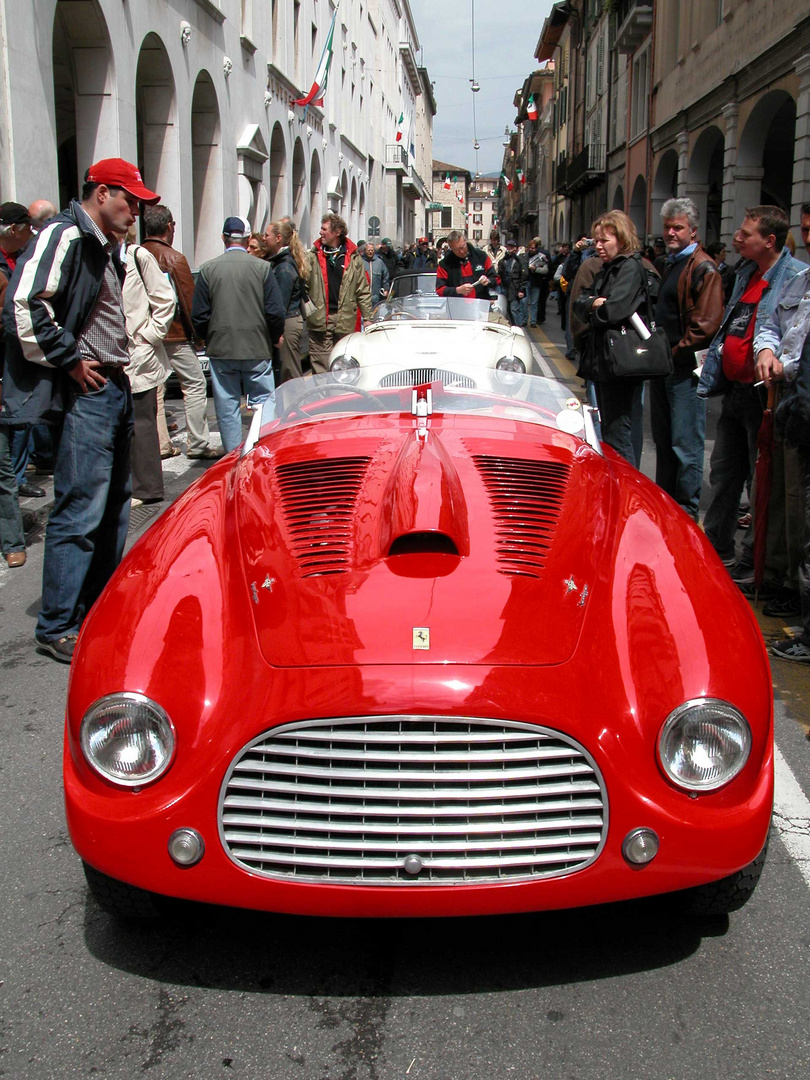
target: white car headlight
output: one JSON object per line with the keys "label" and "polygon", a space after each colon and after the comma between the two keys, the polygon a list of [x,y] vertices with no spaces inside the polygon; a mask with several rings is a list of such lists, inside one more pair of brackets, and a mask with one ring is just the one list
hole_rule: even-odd
{"label": "white car headlight", "polygon": [[525,364],[520,358],[512,356],[507,356],[499,359],[496,364],[496,369],[503,371],[515,372],[521,374],[526,374]]}
{"label": "white car headlight", "polygon": [[164,773],[171,763],[175,749],[175,733],[170,718],[158,704],[140,693],[124,692],[106,696],[95,702],[86,712],[81,725],[80,740],[83,753],[90,766],[106,780],[123,787],[137,787],[154,781]]}
{"label": "white car headlight", "polygon": [[676,785],[690,791],[712,791],[724,786],[739,773],[747,761],[751,747],[751,732],[747,721],[741,712],[727,702],[707,698],[689,701],[675,709],[664,723],[658,742],[659,759],[666,774]]}
{"label": "white car headlight", "polygon": [[351,356],[346,354],[342,354],[334,359],[330,366],[330,371],[339,381],[351,384],[355,383],[359,378],[359,370],[360,366],[358,360]]}

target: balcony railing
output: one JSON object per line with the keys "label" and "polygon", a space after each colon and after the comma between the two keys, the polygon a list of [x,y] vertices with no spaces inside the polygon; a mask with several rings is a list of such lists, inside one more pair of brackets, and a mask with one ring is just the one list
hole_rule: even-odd
{"label": "balcony railing", "polygon": [[404,174],[408,173],[409,166],[408,153],[404,144],[400,143],[386,144],[384,165],[387,170],[400,171]]}
{"label": "balcony railing", "polygon": [[629,5],[628,13],[618,28],[616,39],[616,47],[619,53],[633,53],[649,34],[652,28],[653,14],[653,7],[649,0],[636,0]]}
{"label": "balcony railing", "polygon": [[571,159],[567,169],[565,189],[568,194],[586,190],[603,179],[605,171],[605,146],[601,143],[591,143]]}

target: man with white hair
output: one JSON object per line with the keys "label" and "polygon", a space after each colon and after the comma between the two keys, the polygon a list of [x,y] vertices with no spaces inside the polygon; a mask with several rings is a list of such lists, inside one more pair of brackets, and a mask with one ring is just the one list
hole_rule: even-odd
{"label": "man with white hair", "polygon": [[263,259],[248,257],[247,246],[252,231],[249,222],[239,216],[228,216],[221,232],[226,252],[202,265],[194,290],[191,318],[197,332],[205,341],[210,365],[214,404],[222,442],[227,453],[242,443],[241,399],[244,392],[250,408],[260,405],[275,392],[272,364],[273,348],[283,336],[285,316],[283,301],[271,264]]}
{"label": "man with white hair", "polygon": [[708,347],[719,327],[723,313],[722,279],[713,260],[704,249],[698,237],[699,215],[695,203],[686,197],[666,200],[662,208],[664,242],[667,252],[655,316],[657,324],[665,329],[672,351],[674,373],[663,379],[650,380],[651,424],[656,450],[656,482],[691,516],[697,521],[702,487],[705,433],[705,401],[697,396],[696,352]]}

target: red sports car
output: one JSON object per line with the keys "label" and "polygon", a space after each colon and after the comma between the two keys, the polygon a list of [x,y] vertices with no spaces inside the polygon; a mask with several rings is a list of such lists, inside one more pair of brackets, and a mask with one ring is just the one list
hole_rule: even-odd
{"label": "red sports car", "polygon": [[118,915],[144,915],[161,895],[280,912],[352,916],[447,916],[563,908],[683,890],[683,902],[699,912],[728,912],[749,898],[761,871],[772,806],[772,694],[768,661],[755,619],[699,529],[660,489],[596,441],[590,415],[556,383],[514,372],[454,364],[422,371],[418,387],[383,365],[288,382],[255,418],[245,446],[210,469],[135,545],[83,626],[71,670],[63,765],[70,833],[98,903]]}

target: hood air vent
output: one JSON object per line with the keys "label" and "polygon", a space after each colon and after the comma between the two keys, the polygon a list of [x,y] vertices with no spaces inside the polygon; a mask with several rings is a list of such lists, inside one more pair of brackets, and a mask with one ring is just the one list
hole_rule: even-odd
{"label": "hood air vent", "polygon": [[539,577],[548,557],[566,491],[570,469],[568,465],[552,462],[534,462],[529,460],[481,455],[475,455],[474,461],[482,476],[491,503],[496,529],[496,555],[501,574]]}
{"label": "hood air vent", "polygon": [[351,565],[352,530],[356,503],[370,457],[348,457],[277,465],[276,477],[280,492],[280,499],[293,553],[300,567],[302,578],[349,572]]}

